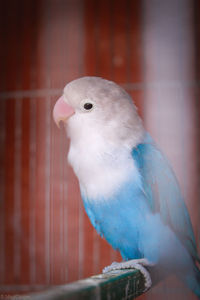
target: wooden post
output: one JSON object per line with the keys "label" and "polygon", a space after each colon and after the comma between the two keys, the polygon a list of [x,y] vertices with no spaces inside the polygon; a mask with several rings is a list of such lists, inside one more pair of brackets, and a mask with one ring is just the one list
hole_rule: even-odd
{"label": "wooden post", "polygon": [[114,300],[119,300],[134,299],[140,295],[144,292],[144,279],[142,274],[138,270],[132,269],[122,270],[112,271],[108,273],[96,275],[91,277],[68,284],[54,287],[42,292],[33,293],[27,297],[32,300],[42,300],[40,299],[49,300],[93,300],[101,300],[105,299]]}

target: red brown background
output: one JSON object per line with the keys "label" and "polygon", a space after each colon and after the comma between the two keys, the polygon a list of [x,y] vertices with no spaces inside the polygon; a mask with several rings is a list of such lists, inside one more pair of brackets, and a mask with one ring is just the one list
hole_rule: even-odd
{"label": "red brown background", "polygon": [[[0,294],[17,293],[73,281],[99,272],[114,260],[120,260],[120,255],[98,236],[92,227],[84,211],[80,197],[77,180],[67,162],[68,143],[63,130],[59,131],[52,120],[52,108],[66,83],[78,77],[86,75],[94,75],[113,80],[124,87],[132,95],[147,128],[171,161],[178,178],[191,215],[197,241],[199,246],[199,219],[200,215],[199,192],[199,136],[199,33],[200,29],[198,1],[182,0],[168,1],[168,5],[159,0],[146,1],[132,0],[83,0],[30,0],[26,1],[9,0],[1,1],[0,22],[1,55],[0,80],[0,163]],[[192,294],[176,281],[172,279],[160,284],[141,298],[146,299],[193,299]]]}

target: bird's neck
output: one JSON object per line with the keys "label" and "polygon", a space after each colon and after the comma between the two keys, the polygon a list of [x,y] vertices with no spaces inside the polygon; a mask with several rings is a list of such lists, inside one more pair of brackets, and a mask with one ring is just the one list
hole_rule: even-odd
{"label": "bird's neck", "polygon": [[137,170],[131,155],[131,149],[127,148],[122,145],[121,146],[112,144],[111,142],[107,141],[97,134],[94,136],[89,135],[89,136],[79,140],[80,141],[75,141],[71,140],[68,158],[79,180],[81,190],[89,199],[100,199],[106,199],[112,197],[118,188],[131,176],[133,177]]}

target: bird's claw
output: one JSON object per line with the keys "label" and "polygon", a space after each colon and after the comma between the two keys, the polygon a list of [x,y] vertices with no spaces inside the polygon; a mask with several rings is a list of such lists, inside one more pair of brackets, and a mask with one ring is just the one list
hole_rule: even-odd
{"label": "bird's claw", "polygon": [[146,269],[145,266],[153,266],[153,264],[146,259],[145,258],[143,259],[139,259],[131,260],[119,263],[118,262],[114,262],[110,265],[106,267],[103,269],[103,273],[106,273],[115,270],[128,269],[132,269],[132,268],[136,269],[140,271],[144,277],[145,281],[145,291],[149,289],[151,287],[152,283],[152,281],[149,273]]}

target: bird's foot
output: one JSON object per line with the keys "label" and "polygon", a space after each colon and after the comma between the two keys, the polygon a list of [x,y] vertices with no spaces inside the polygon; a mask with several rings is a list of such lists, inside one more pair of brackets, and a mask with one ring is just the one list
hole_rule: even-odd
{"label": "bird's foot", "polygon": [[119,262],[114,262],[109,266],[108,266],[103,269],[103,273],[106,273],[115,270],[128,269],[132,269],[132,268],[136,269],[140,271],[144,277],[145,281],[145,291],[149,289],[151,287],[152,283],[152,281],[149,273],[146,269],[145,267],[149,266],[153,266],[155,264],[153,264],[146,259],[144,258],[142,259],[136,259],[130,260],[123,262],[117,263]]}

